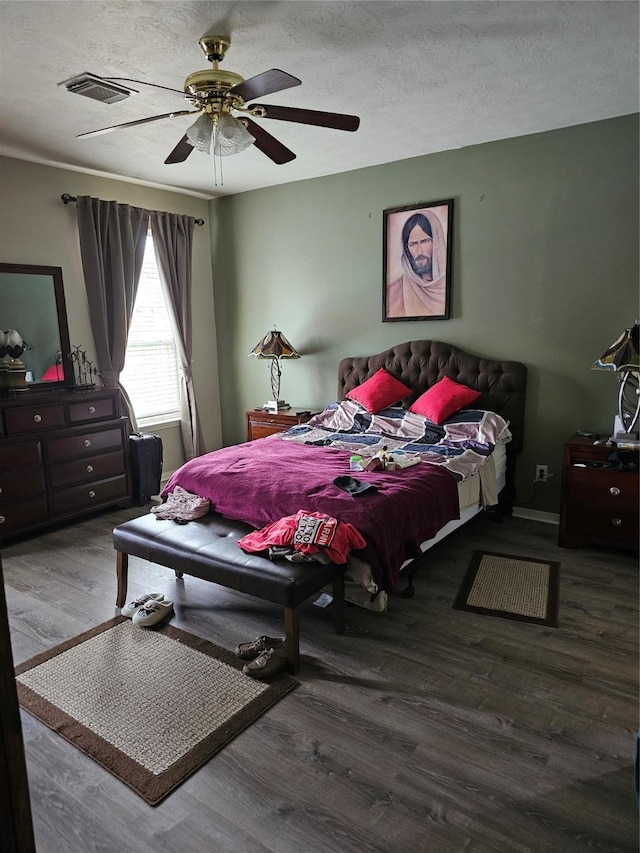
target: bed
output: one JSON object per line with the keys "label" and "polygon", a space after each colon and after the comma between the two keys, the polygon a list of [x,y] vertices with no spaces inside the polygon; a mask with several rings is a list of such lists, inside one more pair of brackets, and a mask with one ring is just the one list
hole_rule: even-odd
{"label": "bed", "polygon": [[[186,463],[171,476],[162,494],[166,499],[177,487],[208,499],[213,513],[231,520],[245,522],[260,531],[302,512],[325,514],[355,528],[364,537],[365,547],[352,549],[347,560],[347,578],[363,595],[348,599],[373,609],[385,609],[387,596],[397,591],[402,574],[412,577],[411,567],[431,546],[487,506],[486,496],[497,496],[489,503],[493,512],[510,513],[515,494],[515,459],[522,448],[527,369],[519,362],[479,358],[452,345],[438,341],[421,340],[405,342],[372,356],[345,358],[339,363],[337,400],[305,424],[282,433],[209,453]],[[411,412],[411,407],[444,378],[479,393],[471,409],[463,407],[439,426]],[[409,389],[409,394],[373,415],[349,397],[382,369]],[[384,447],[398,458],[418,454],[421,463],[397,470],[350,470],[350,461],[356,448],[367,462]],[[335,484],[337,478],[349,475],[374,488],[370,492],[356,496]]]}

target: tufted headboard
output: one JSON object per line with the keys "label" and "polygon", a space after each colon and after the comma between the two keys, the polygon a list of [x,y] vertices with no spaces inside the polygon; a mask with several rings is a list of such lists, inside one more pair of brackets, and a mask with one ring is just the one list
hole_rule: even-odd
{"label": "tufted headboard", "polygon": [[438,341],[418,340],[399,344],[383,352],[369,356],[344,358],[339,362],[338,381],[338,400],[344,399],[345,394],[374,374],[380,367],[384,367],[393,375],[413,390],[411,402],[444,376],[478,390],[482,395],[473,406],[497,412],[508,421],[513,440],[507,445],[508,463],[508,477],[513,488],[515,456],[523,447],[525,398],[527,369],[523,363],[512,361],[500,361],[476,357],[453,345]]}

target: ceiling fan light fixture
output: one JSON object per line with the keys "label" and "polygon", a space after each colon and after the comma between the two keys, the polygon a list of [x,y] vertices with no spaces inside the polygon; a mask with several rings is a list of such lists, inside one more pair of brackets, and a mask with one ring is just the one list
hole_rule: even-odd
{"label": "ceiling fan light fixture", "polygon": [[247,130],[241,121],[226,113],[218,114],[215,124],[213,154],[220,156],[230,156],[241,152],[245,150],[255,142],[254,138]]}
{"label": "ceiling fan light fixture", "polygon": [[188,141],[196,150],[209,153],[211,148],[211,143],[213,132],[213,123],[207,113],[202,113],[196,121],[187,129],[186,134]]}

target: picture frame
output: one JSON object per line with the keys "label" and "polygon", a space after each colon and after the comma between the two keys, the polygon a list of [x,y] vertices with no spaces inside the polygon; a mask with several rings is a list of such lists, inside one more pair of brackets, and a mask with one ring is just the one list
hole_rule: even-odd
{"label": "picture frame", "polygon": [[449,319],[451,300],[451,271],[453,216],[453,198],[437,201],[416,203],[408,206],[383,210],[383,299],[382,322]]}

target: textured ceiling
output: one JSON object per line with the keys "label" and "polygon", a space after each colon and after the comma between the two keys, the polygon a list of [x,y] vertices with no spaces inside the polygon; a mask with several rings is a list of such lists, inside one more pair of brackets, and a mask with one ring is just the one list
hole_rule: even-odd
{"label": "textured ceiling", "polygon": [[[0,11],[0,154],[215,197],[456,148],[638,112],[638,4],[635,0],[507,2],[383,2],[305,2],[173,2],[166,0],[1,1]],[[163,161],[194,119],[190,116],[160,121],[78,141],[76,134],[186,107],[180,96],[151,87],[124,101],[109,105],[72,94],[56,84],[84,71],[107,77],[127,77],[180,89],[189,73],[209,67],[197,40],[211,30],[231,35],[231,46],[222,67],[248,78],[270,68],[279,68],[302,79],[301,86],[260,99],[264,103],[357,114],[362,118],[359,131],[351,133],[266,119],[261,125],[297,154],[295,161],[278,167],[254,147],[223,161],[223,185],[215,187],[211,157],[196,151],[183,163],[165,166]]]}

